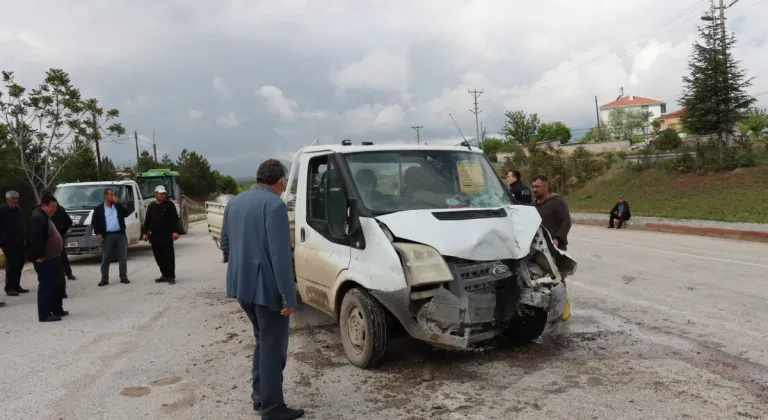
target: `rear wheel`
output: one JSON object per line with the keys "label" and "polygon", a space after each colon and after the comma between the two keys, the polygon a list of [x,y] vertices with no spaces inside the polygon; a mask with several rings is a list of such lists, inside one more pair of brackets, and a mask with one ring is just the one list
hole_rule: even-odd
{"label": "rear wheel", "polygon": [[343,347],[348,358],[354,365],[363,368],[373,368],[380,365],[385,354],[388,342],[388,316],[381,304],[366,292],[356,288],[350,290],[344,295],[340,312],[340,330]]}
{"label": "rear wheel", "polygon": [[180,224],[180,235],[184,235],[188,233],[189,220],[188,215],[188,210],[186,205],[182,205],[181,207]]}
{"label": "rear wheel", "polygon": [[525,343],[532,341],[539,337],[545,330],[547,323],[547,313],[537,309],[533,314],[520,317],[512,321],[505,333],[505,336],[510,339],[518,342]]}

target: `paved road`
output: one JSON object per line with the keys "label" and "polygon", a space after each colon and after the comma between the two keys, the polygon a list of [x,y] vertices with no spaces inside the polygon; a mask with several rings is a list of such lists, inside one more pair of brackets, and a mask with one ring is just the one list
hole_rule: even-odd
{"label": "paved road", "polygon": [[[434,350],[404,337],[393,342],[385,366],[377,372],[362,371],[345,363],[336,328],[329,319],[305,307],[293,319],[289,364],[286,373],[288,403],[308,409],[310,419],[511,419],[768,419],[768,286],[768,245],[645,232],[615,231],[576,225],[572,237],[572,253],[582,264],[570,283],[574,314],[570,321],[551,328],[539,342],[521,348],[502,342],[475,351],[449,352]],[[132,284],[97,288],[98,266],[94,260],[77,262],[74,269],[80,280],[68,283],[70,296],[65,305],[73,314],[61,323],[37,324],[34,293],[6,300],[10,305],[0,309],[0,373],[0,419],[249,419],[255,417],[248,402],[250,362],[253,340],[249,325],[237,305],[223,296],[224,267],[213,242],[205,236],[205,226],[198,224],[177,243],[179,284],[173,286],[153,284],[157,270],[146,245],[130,249],[129,267]],[[34,277],[27,271],[22,282],[34,290]]]}

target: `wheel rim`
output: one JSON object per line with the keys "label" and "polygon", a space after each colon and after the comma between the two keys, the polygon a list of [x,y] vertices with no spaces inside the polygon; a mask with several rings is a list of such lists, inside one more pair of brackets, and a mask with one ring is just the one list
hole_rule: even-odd
{"label": "wheel rim", "polygon": [[365,345],[366,336],[365,319],[362,312],[359,307],[354,306],[350,308],[347,317],[347,326],[346,330],[348,340],[356,354],[359,354],[363,352]]}

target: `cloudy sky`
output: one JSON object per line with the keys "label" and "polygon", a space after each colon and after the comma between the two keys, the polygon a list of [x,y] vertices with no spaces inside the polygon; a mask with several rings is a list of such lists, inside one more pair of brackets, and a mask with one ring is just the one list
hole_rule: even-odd
{"label": "cloudy sky", "polygon": [[[455,141],[459,136],[449,114],[454,116],[467,137],[474,136],[471,89],[485,90],[480,97],[481,121],[491,134],[503,126],[505,110],[521,109],[538,113],[542,121],[561,120],[571,127],[577,137],[595,123],[594,96],[603,104],[615,99],[620,92],[665,100],[674,111],[700,15],[708,8],[709,0],[546,0],[534,1],[497,0],[279,0],[159,0],[0,0],[0,68],[15,71],[19,82],[30,87],[40,82],[46,69],[56,67],[69,72],[76,86],[106,106],[119,108],[124,126],[141,134],[141,148],[148,148],[154,130],[159,154],[177,155],[184,147],[203,153],[216,168],[236,176],[251,176],[262,159],[269,157],[290,159],[294,150],[319,138],[321,143],[342,141],[412,142],[415,134],[411,126],[422,125],[422,139],[435,144]],[[768,91],[768,0],[741,0],[728,11],[727,26],[739,36],[737,56],[755,79],[752,94]],[[121,165],[136,159],[133,143],[105,145],[106,153]],[[761,106],[768,106],[768,95],[759,96]]]}

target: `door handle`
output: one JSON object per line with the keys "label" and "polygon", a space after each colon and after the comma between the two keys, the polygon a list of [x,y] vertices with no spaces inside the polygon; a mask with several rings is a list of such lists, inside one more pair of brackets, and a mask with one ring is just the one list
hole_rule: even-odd
{"label": "door handle", "polygon": [[304,242],[305,240],[306,232],[305,234],[305,229],[302,227],[300,230],[300,242]]}

